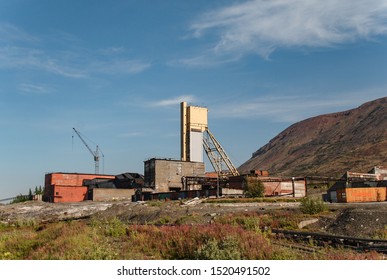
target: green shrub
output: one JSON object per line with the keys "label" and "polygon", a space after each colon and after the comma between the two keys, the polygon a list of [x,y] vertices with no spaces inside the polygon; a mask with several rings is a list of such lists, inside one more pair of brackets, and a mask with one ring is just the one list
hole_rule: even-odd
{"label": "green shrub", "polygon": [[307,197],[306,197],[302,199],[301,200],[300,210],[305,214],[315,214],[323,212],[327,210],[327,207],[321,199],[314,199]]}
{"label": "green shrub", "polygon": [[126,234],[126,226],[121,220],[116,217],[113,218],[100,220],[92,219],[89,224],[91,227],[101,232],[106,236],[114,237],[118,237],[122,236]]}
{"label": "green shrub", "polygon": [[264,186],[262,182],[262,181],[255,177],[246,177],[244,181],[245,184],[244,193],[246,196],[251,198],[262,197],[264,196]]}
{"label": "green shrub", "polygon": [[[24,195],[20,194],[15,197],[10,203],[11,204],[20,203],[32,200],[32,193],[28,195]],[[31,193],[31,190],[30,191]]]}
{"label": "green shrub", "polygon": [[214,238],[210,239],[199,248],[195,253],[195,259],[202,260],[241,260],[242,257],[239,246],[240,246],[237,240],[231,237],[225,237],[224,239],[218,240]]}

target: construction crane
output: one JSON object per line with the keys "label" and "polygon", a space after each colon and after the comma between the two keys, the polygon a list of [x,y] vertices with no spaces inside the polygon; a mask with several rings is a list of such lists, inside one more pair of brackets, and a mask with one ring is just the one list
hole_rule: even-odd
{"label": "construction crane", "polygon": [[221,145],[212,133],[207,128],[204,135],[203,140],[203,146],[206,153],[214,169],[219,175],[224,176],[238,176],[239,172],[230,159]]}
{"label": "construction crane", "polygon": [[[96,145],[96,149],[97,150],[93,151],[86,142],[81,135],[79,131],[77,131],[74,127],[73,129],[78,136],[89,151],[93,156],[95,164],[95,174],[99,174],[99,163],[100,155],[99,157],[100,150],[98,145]],[[101,151],[102,157],[103,155]]]}

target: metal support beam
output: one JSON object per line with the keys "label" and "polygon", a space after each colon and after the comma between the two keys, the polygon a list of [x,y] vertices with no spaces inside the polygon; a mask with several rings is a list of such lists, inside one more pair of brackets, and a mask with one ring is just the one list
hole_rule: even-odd
{"label": "metal support beam", "polygon": [[204,133],[203,142],[203,146],[206,153],[215,171],[221,176],[238,176],[239,173],[233,164],[223,148],[212,133],[207,128]]}

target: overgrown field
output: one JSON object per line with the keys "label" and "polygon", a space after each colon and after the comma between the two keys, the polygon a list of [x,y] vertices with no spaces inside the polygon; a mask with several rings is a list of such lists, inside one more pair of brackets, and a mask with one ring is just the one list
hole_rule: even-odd
{"label": "overgrown field", "polygon": [[187,259],[216,259],[246,260],[257,259],[273,260],[284,259],[314,259],[318,260],[347,259],[383,259],[383,255],[373,252],[361,253],[341,248],[329,248],[315,247],[310,244],[314,249],[308,252],[300,250],[288,241],[276,239],[270,232],[263,229],[272,227],[287,229],[296,229],[299,221],[309,216],[303,213],[291,214],[285,211],[274,211],[269,214],[261,214],[254,212],[229,214],[217,217],[207,224],[186,223],[181,219],[172,223],[167,220],[152,224],[134,224],[116,217],[98,219],[94,218],[82,220],[41,224],[35,222],[0,226],[0,259],[76,260],[112,260],[119,259],[141,260],[156,259],[160,260]]}

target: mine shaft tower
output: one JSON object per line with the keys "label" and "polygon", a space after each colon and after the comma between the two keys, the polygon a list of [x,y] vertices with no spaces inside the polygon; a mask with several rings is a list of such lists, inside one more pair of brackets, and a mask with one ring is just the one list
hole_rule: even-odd
{"label": "mine shaft tower", "polygon": [[206,153],[216,173],[220,176],[238,176],[239,173],[221,145],[210,131],[208,127],[208,109],[206,108],[195,106],[187,106],[187,102],[181,102],[181,160],[186,161],[203,162],[203,148]]}

